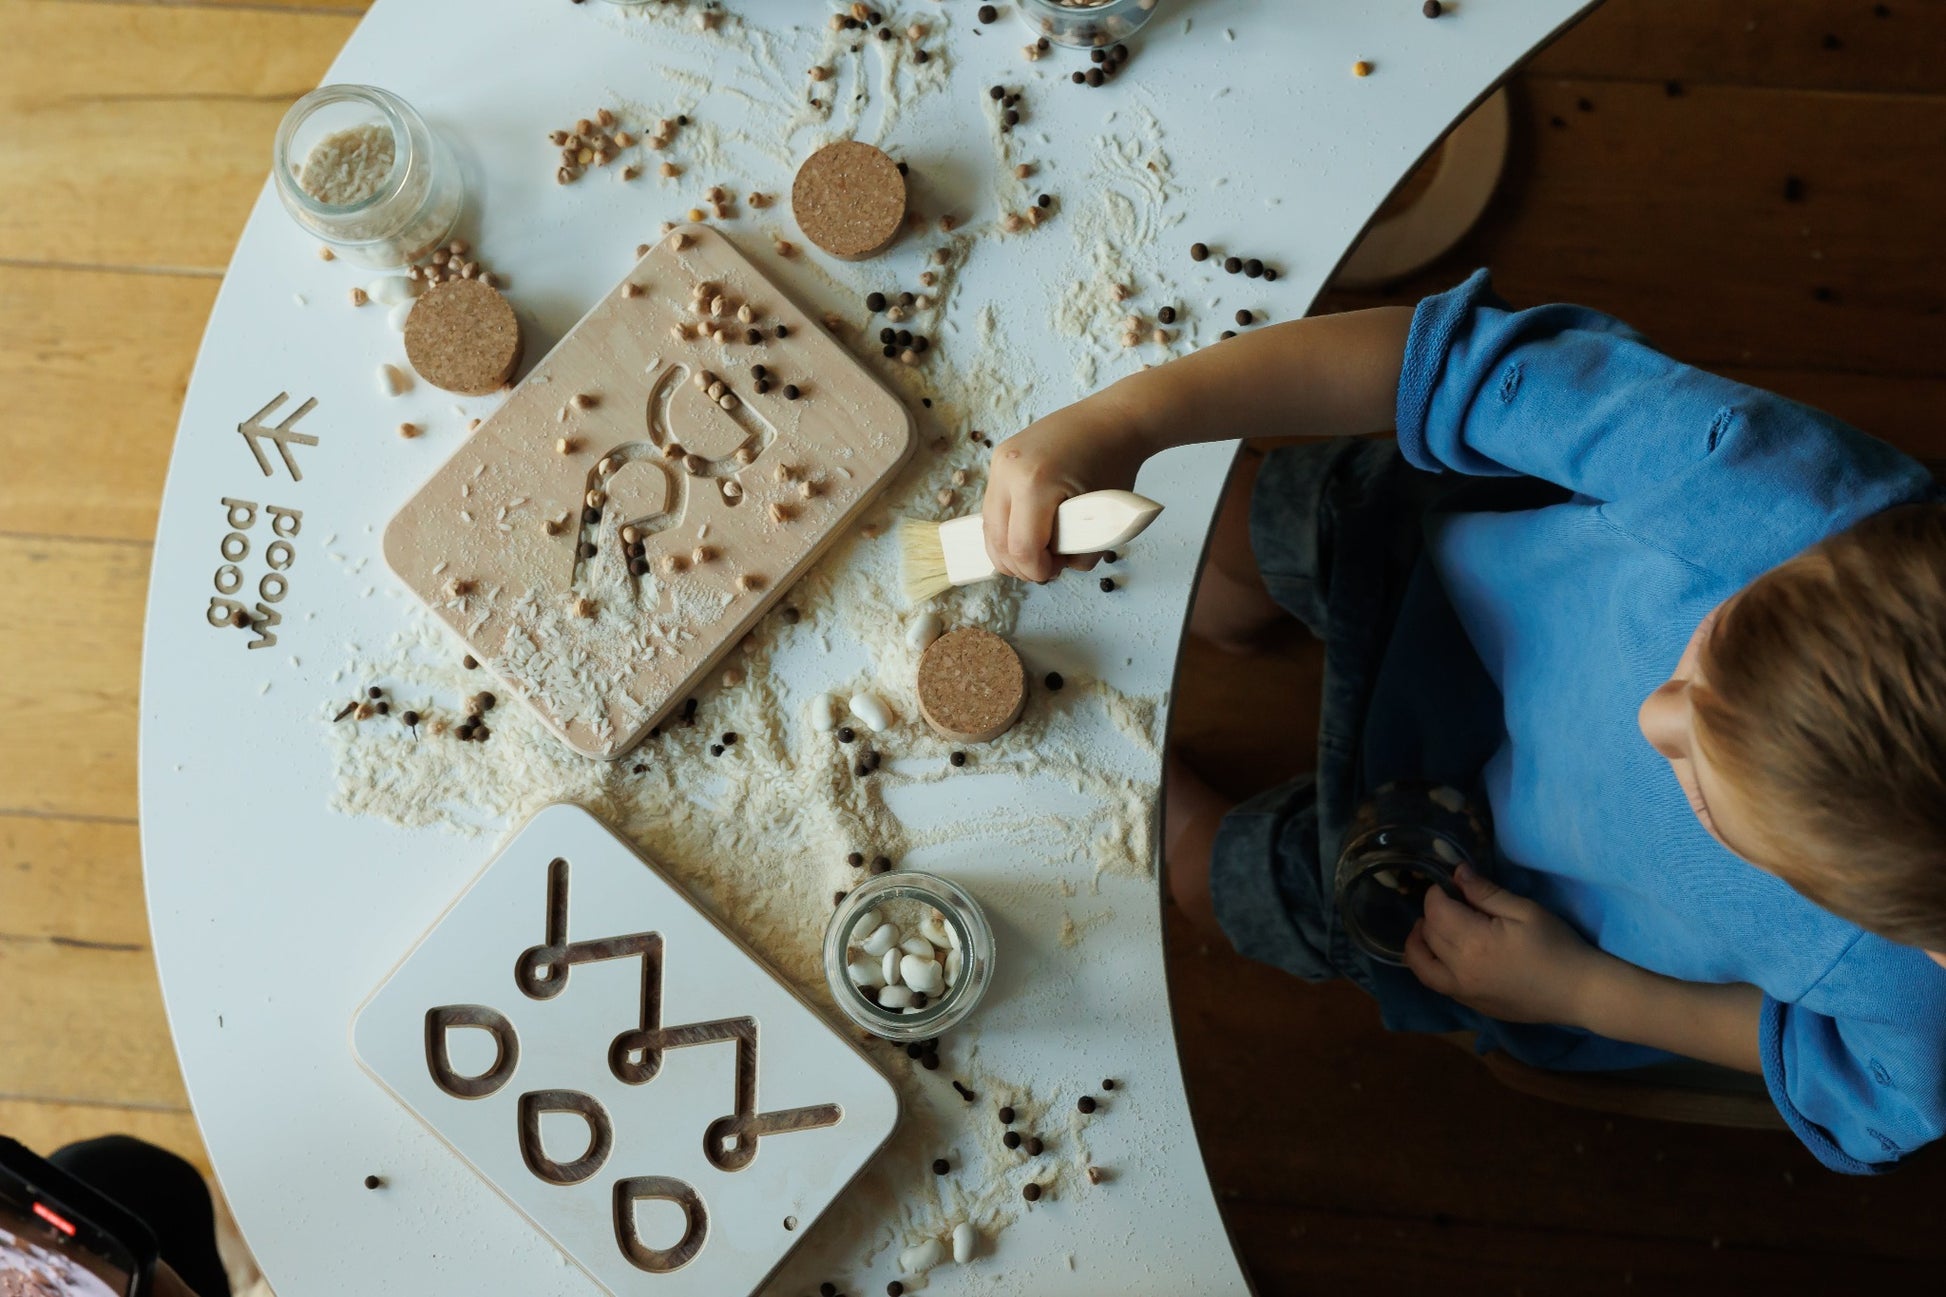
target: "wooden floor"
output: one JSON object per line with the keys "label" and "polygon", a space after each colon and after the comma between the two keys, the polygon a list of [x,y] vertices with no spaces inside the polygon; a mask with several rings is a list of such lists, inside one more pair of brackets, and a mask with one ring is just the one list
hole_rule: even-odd
{"label": "wooden floor", "polygon": [[[128,1129],[201,1159],[147,950],[135,827],[137,663],[150,542],[178,405],[223,265],[263,175],[272,129],[286,104],[317,82],[364,7],[360,0],[0,0],[0,549],[0,985],[0,1129],[41,1148],[97,1132]],[[1514,164],[1493,216],[1458,255],[1388,295],[1333,295],[1332,307],[1410,300],[1486,263],[1513,300],[1574,299],[1619,312],[1676,354],[1824,406],[1920,454],[1946,455],[1946,168],[1946,5],[1933,1],[1613,0],[1518,80]],[[1829,1176],[1784,1135],[1704,1130],[1588,1115],[1511,1094],[1447,1044],[1386,1036],[1355,994],[1298,985],[1178,934],[1171,951],[1181,1028],[1213,1176],[1263,1291],[1582,1293],[1823,1292],[1936,1285],[1946,1258],[1946,1158],[1871,1182]],[[1307,761],[1304,693],[1316,671],[1302,653],[1185,676],[1183,739],[1239,789]],[[1278,688],[1294,699],[1287,716],[1266,716],[1255,700]]]}

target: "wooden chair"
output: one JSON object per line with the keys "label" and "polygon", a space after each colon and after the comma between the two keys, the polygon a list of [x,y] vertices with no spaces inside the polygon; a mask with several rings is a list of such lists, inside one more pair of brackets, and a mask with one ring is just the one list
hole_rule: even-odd
{"label": "wooden chair", "polygon": [[1734,1128],[1784,1131],[1788,1129],[1760,1077],[1704,1063],[1685,1060],[1622,1072],[1584,1073],[1550,1071],[1524,1064],[1498,1051],[1477,1054],[1473,1032],[1447,1033],[1441,1038],[1475,1056],[1495,1079],[1516,1092],[1569,1106],[1615,1115]]}

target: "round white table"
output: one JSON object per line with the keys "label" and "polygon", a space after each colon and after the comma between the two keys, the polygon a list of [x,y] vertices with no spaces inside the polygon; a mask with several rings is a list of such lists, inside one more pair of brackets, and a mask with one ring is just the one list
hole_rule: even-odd
{"label": "round white table", "polygon": [[[829,94],[851,93],[831,125],[804,119],[804,74],[830,42],[826,8],[791,0],[740,0],[716,31],[701,31],[689,6],[378,0],[330,74],[398,92],[457,147],[470,185],[464,232],[509,281],[536,360],[628,266],[628,249],[696,201],[706,172],[787,194],[792,160],[826,135],[848,130],[911,161],[928,211],[953,210],[973,237],[932,361],[996,386],[971,421],[1001,435],[1142,363],[1213,342],[1240,306],[1272,321],[1302,316],[1390,189],[1513,66],[1590,7],[1585,0],[1459,1],[1429,22],[1416,1],[1164,0],[1120,79],[1098,89],[1069,83],[1085,56],[1057,49],[1031,62],[1011,3],[983,27],[972,2],[881,4],[896,32],[919,20],[942,67],[887,73],[875,41],[844,55]],[[356,1066],[346,1040],[351,1014],[482,864],[512,823],[489,813],[461,833],[334,811],[330,711],[362,684],[352,667],[425,614],[377,557],[384,522],[493,401],[380,394],[372,373],[403,351],[376,312],[344,309],[348,288],[372,277],[320,259],[266,186],[225,279],[185,403],[156,540],[142,690],[141,813],[150,920],[174,1039],[211,1158],[252,1248],[281,1297],[358,1292],[588,1293],[595,1287]],[[989,841],[910,862],[952,874],[986,898],[1001,930],[1004,972],[936,1075],[897,1068],[902,1089],[937,1122],[992,1120],[943,1089],[959,1057],[1071,1103],[1103,1075],[1126,1079],[1111,1120],[1090,1127],[1089,1151],[1115,1178],[1012,1218],[971,1273],[933,1272],[943,1291],[1208,1293],[1246,1290],[1201,1162],[1175,1057],[1154,872],[1090,868],[1099,828],[1062,787],[921,779],[889,800],[912,825],[978,827],[996,805],[1074,828],[996,852]],[[1028,595],[1015,634],[1035,672],[1054,667],[1155,705],[1144,734],[1120,735],[1099,715],[1075,717],[1067,735],[1152,805],[1170,688],[1196,565],[1235,443],[1213,443],[1159,457],[1137,486],[1168,504],[1110,599],[1075,580]],[[714,150],[689,185],[597,174],[557,187],[543,133],[616,100],[710,124]],[[914,236],[865,265],[770,256],[771,231],[796,239],[783,206],[723,224],[808,308],[861,321],[865,289],[917,277],[932,239]],[[811,1228],[766,1292],[795,1293],[827,1274],[854,1292],[882,1291],[900,1222],[872,1231]],[[249,631],[214,627],[206,616],[234,525],[247,515],[246,591],[281,619]],[[999,161],[1008,147],[1032,157],[1060,209],[1047,226],[1002,239],[994,227],[1014,181]],[[827,642],[779,649],[771,670],[798,697],[864,664],[861,649]],[[1146,311],[1171,301],[1184,313],[1170,345],[1121,346],[1121,306],[1089,301],[1126,280]],[[1192,241],[1261,258],[1282,272],[1273,284],[1189,259]],[[1027,118],[1006,142],[992,132],[987,85],[1022,91]],[[429,429],[412,441],[393,433],[403,419]]]}

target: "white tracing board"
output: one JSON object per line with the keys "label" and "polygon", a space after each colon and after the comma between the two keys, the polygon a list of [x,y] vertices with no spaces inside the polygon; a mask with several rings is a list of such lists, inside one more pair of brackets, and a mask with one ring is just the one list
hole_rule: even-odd
{"label": "white tracing board", "polygon": [[721,1297],[754,1291],[889,1137],[899,1116],[896,1091],[869,1060],[600,820],[572,805],[542,809],[515,833],[358,1011],[352,1029],[359,1063],[607,1292]]}

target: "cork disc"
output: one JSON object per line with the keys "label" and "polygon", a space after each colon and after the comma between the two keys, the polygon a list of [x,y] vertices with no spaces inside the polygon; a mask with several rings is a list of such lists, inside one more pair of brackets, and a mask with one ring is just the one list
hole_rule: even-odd
{"label": "cork disc", "polygon": [[482,395],[498,390],[510,380],[521,353],[519,322],[507,300],[495,289],[476,280],[449,280],[421,294],[406,318],[404,341],[408,360],[418,375],[436,387],[461,394]]}
{"label": "cork disc", "polygon": [[804,236],[829,254],[847,260],[859,260],[880,252],[895,239],[905,219],[907,200],[906,180],[891,157],[876,147],[856,141],[838,141],[816,151],[799,167],[792,189],[792,212]]}
{"label": "cork disc", "polygon": [[989,742],[1007,731],[1020,716],[1026,699],[1025,669],[1017,653],[1004,639],[982,628],[957,629],[935,640],[922,654],[917,677],[917,690],[922,716],[934,730],[946,738],[966,742]]}

